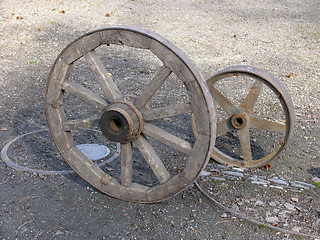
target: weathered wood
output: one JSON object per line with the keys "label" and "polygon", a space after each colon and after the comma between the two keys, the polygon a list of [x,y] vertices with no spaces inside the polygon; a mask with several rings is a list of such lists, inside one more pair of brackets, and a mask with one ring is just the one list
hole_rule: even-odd
{"label": "weathered wood", "polygon": [[173,135],[174,134],[169,133],[164,130],[149,123],[145,123],[144,126],[143,133],[156,140],[168,146],[188,155],[189,155],[192,149],[192,147],[190,143],[180,138]]}
{"label": "weathered wood", "polygon": [[64,50],[60,56],[66,64],[68,64],[72,63],[80,58],[88,52],[98,47],[101,43],[101,38],[100,34],[97,32],[89,35],[85,35],[81,37],[75,41]]}
{"label": "weathered wood", "polygon": [[147,110],[141,110],[142,115],[145,121],[149,121],[157,119],[161,119],[169,117],[177,116],[179,115],[191,113],[192,111],[190,103],[180,103],[182,104],[171,105],[164,107]]}
{"label": "weathered wood", "polygon": [[137,32],[128,31],[124,29],[114,29],[116,30],[102,31],[100,32],[101,36],[101,43],[109,45],[109,44],[124,45],[129,47],[133,47],[138,48],[147,49],[150,47],[151,39],[149,37]]}
{"label": "weathered wood", "polygon": [[[207,164],[209,160],[213,146],[211,145],[210,144],[210,136],[200,134],[196,140],[192,150],[189,155],[189,158],[184,169],[182,173],[184,174],[185,178],[189,180],[190,181],[194,181],[199,175],[203,169]],[[205,164],[203,164],[203,159],[201,159],[197,156],[205,156]]]}
{"label": "weathered wood", "polygon": [[74,146],[71,148],[63,154],[64,158],[73,169],[76,172],[84,179],[94,186],[99,189],[101,185],[101,177],[105,177],[106,173],[103,171],[93,162],[92,162],[78,147]]}
{"label": "weathered wood", "polygon": [[258,117],[252,116],[250,116],[250,127],[255,129],[259,129],[271,131],[285,133],[286,131],[286,125],[284,124],[277,123],[266,119],[262,119]]}
{"label": "weathered wood", "polygon": [[68,65],[59,58],[55,61],[55,64],[50,73],[47,85],[46,98],[46,103],[50,104],[54,101],[59,101],[63,98],[63,93],[61,89],[62,87],[63,82],[68,78],[71,72],[73,65]]}
{"label": "weathered wood", "polygon": [[230,131],[231,131],[231,130],[228,125],[229,119],[226,119],[221,122],[217,124],[217,128],[216,135],[219,136],[223,135]]}
{"label": "weathered wood", "polygon": [[183,189],[189,185],[190,184],[190,180],[185,178],[183,173],[181,174],[180,172],[180,174],[173,176],[170,181],[164,184],[155,186],[155,187],[149,189],[146,193],[147,202],[158,202],[160,198],[161,199],[166,199],[171,197],[177,194],[181,191],[181,187]]}
{"label": "weathered wood", "polygon": [[66,121],[66,117],[64,111],[62,107],[57,108],[53,108],[51,104],[47,104],[46,108],[46,112],[48,124],[50,127],[50,131],[53,137],[54,141],[60,152],[62,154],[66,151],[74,146],[75,144],[73,140],[72,136],[70,132],[65,132],[62,128],[62,123]]}
{"label": "weathered wood", "polygon": [[[195,81],[195,77],[191,72],[187,65],[177,56],[177,54],[170,50],[168,47],[157,41],[153,40],[150,45],[150,49],[161,61],[179,77],[186,85],[191,82]],[[189,59],[185,59],[185,61],[189,61]]]}
{"label": "weathered wood", "polygon": [[122,98],[120,90],[119,90],[111,76],[111,75],[105,68],[103,64],[95,51],[90,51],[84,55],[84,57],[87,62],[92,70],[100,85],[100,86],[108,100],[111,102],[113,102]]}
{"label": "weathered wood", "polygon": [[103,192],[113,197],[124,200],[129,201],[148,202],[146,195],[146,193],[149,189],[150,188],[136,183],[132,183],[129,187],[123,186],[121,185],[113,179],[107,184],[101,184],[101,185],[98,189]]}
{"label": "weathered wood", "polygon": [[246,128],[242,129],[237,131],[237,132],[241,147],[242,154],[245,162],[249,164],[252,162],[252,153],[251,148],[250,137],[249,128]]}
{"label": "weathered wood", "polygon": [[262,88],[263,84],[263,82],[258,80],[256,80],[254,84],[250,90],[250,91],[247,96],[242,103],[240,107],[242,109],[249,115],[250,115],[255,105]]}
{"label": "weathered wood", "polygon": [[80,84],[70,81],[65,81],[63,84],[62,89],[73,95],[78,98],[97,108],[103,110],[108,104],[105,100],[95,93],[88,89],[87,89]]}
{"label": "weathered wood", "polygon": [[100,117],[88,117],[90,118],[82,119],[78,119],[68,120],[62,123],[63,132],[64,131],[79,130],[83,129],[92,128],[96,126],[98,126]]}
{"label": "weathered wood", "polygon": [[121,145],[121,185],[126,186],[130,186],[132,182],[132,166],[133,162],[132,157],[132,146],[131,141],[130,143],[122,144]]}
{"label": "weathered wood", "polygon": [[214,87],[211,87],[212,96],[222,108],[228,115],[229,116],[231,116],[237,109],[229,100],[228,98],[227,98],[222,94]]}
{"label": "weathered wood", "polygon": [[213,122],[215,116],[210,116],[210,114],[209,110],[207,106],[207,103],[203,94],[203,92],[199,85],[196,81],[193,82],[189,84],[188,85],[188,89],[192,89],[193,90],[189,92],[190,98],[191,107],[195,124],[198,134],[211,135],[212,135],[211,128],[212,120]]}
{"label": "weathered wood", "polygon": [[144,157],[150,167],[161,184],[162,184],[168,181],[171,177],[169,173],[166,169],[164,165],[161,161],[159,157],[151,145],[148,141],[144,136],[140,135],[134,142]]}
{"label": "weathered wood", "polygon": [[143,109],[148,102],[151,98],[161,86],[171,73],[171,71],[172,70],[168,69],[164,64],[154,77],[149,83],[145,89],[143,90],[134,103],[134,104],[139,110]]}
{"label": "weathered wood", "polygon": [[[81,37],[70,44],[59,56],[54,65],[48,81],[48,88],[46,96],[46,110],[49,127],[58,148],[62,155],[80,176],[99,190],[111,196],[129,201],[150,202],[157,202],[170,197],[182,190],[197,177],[195,173],[205,166],[207,153],[203,153],[200,146],[192,146],[186,141],[177,137],[146,122],[150,120],[191,113],[197,114],[195,123],[209,140],[206,145],[212,145],[214,141],[214,126],[208,114],[214,114],[212,100],[205,83],[198,69],[190,59],[169,41],[154,33],[135,27],[111,26],[106,28],[96,30]],[[102,110],[111,102],[116,102],[122,98],[119,90],[94,50],[102,44],[114,44],[137,48],[149,49],[163,62],[164,66],[143,91],[136,101],[139,110],[135,107],[121,108],[125,113],[130,115],[134,122],[139,121],[139,130],[136,126],[138,139],[128,139],[129,143],[121,145],[121,180],[115,179],[112,171],[106,173],[87,157],[76,147],[71,134],[72,130],[87,128],[97,124],[98,118],[90,117],[90,118],[67,120],[64,111],[64,92],[74,95],[78,100],[82,100]],[[146,110],[146,104],[161,86],[172,71],[182,81],[188,92],[190,103],[172,105],[167,107],[150,110]],[[197,169],[189,169],[172,177],[144,134],[139,135],[146,121],[145,133],[174,149],[178,149],[187,155],[198,152],[188,159],[189,165],[195,160]],[[83,57],[95,75],[107,100],[80,84],[68,80],[73,63]],[[133,164],[132,141],[140,151],[159,181],[155,186],[151,187],[138,184],[132,181],[133,170]],[[197,111],[196,108],[204,108],[204,111]],[[140,116],[140,109],[144,116]]]}

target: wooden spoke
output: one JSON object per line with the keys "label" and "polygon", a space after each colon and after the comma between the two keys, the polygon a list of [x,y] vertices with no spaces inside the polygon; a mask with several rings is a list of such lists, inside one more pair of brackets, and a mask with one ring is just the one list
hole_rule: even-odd
{"label": "wooden spoke", "polygon": [[222,94],[214,87],[211,88],[212,95],[213,97],[222,108],[228,115],[229,116],[233,114],[236,110],[237,108],[230,102],[228,98],[227,98]]}
{"label": "wooden spoke", "polygon": [[140,135],[134,142],[142,154],[152,170],[156,176],[160,183],[164,183],[168,181],[171,177],[169,173],[163,164],[153,148],[146,138],[142,135]]}
{"label": "wooden spoke", "polygon": [[89,117],[91,118],[82,119],[78,119],[70,120],[63,122],[62,127],[63,127],[63,131],[78,130],[90,128],[97,126],[98,126],[99,122],[99,118],[97,117]]}
{"label": "wooden spoke", "polygon": [[132,183],[132,162],[133,164],[132,155],[132,144],[131,142],[129,143],[121,144],[121,185],[126,186],[130,186]]}
{"label": "wooden spoke", "polygon": [[225,120],[217,124],[217,126],[216,135],[219,136],[223,135],[230,131],[230,129],[228,125],[228,123],[229,119],[225,119]]}
{"label": "wooden spoke", "polygon": [[150,99],[156,92],[161,86],[171,73],[171,71],[172,70],[168,69],[164,64],[155,76],[150,82],[147,87],[143,90],[136,100],[134,104],[139,110],[143,109],[147,103]]}
{"label": "wooden spoke", "polygon": [[192,111],[190,103],[180,103],[182,104],[170,105],[170,106],[153,109],[147,110],[142,110],[141,112],[145,121],[149,121],[157,119],[162,119],[168,117],[177,116],[179,115],[191,113]]}
{"label": "wooden spoke", "polygon": [[190,143],[184,140],[169,133],[164,130],[149,123],[145,123],[144,126],[143,133],[144,133],[150,137],[166,145],[175,149],[188,155],[192,149],[192,147]]}
{"label": "wooden spoke", "polygon": [[103,64],[94,50],[91,51],[84,55],[85,60],[86,60],[93,72],[95,76],[98,80],[101,87],[105,95],[110,102],[113,102],[117,100],[121,99],[121,93],[111,76],[111,75],[105,68]]}
{"label": "wooden spoke", "polygon": [[263,82],[258,80],[256,80],[254,84],[250,90],[250,91],[245,99],[242,103],[240,107],[240,108],[244,109],[244,110],[247,114],[251,114],[252,111],[260,93],[263,85]]}
{"label": "wooden spoke", "polygon": [[245,129],[238,130],[237,132],[239,139],[243,156],[245,162],[250,164],[251,161],[252,163],[252,156],[250,140],[249,128],[245,128]]}
{"label": "wooden spoke", "polygon": [[268,130],[269,131],[280,132],[285,133],[286,131],[286,126],[287,125],[274,122],[264,119],[259,118],[254,116],[251,116],[250,119],[250,127],[256,129]]}
{"label": "wooden spoke", "polygon": [[107,106],[108,103],[103,99],[95,93],[85,88],[81,85],[77,83],[70,81],[65,81],[63,84],[62,89],[68,92],[78,98],[96,107],[97,108],[102,110],[103,109]]}

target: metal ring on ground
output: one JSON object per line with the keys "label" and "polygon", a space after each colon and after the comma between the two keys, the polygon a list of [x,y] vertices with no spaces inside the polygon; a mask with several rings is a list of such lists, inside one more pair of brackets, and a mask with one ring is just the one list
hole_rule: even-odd
{"label": "metal ring on ground", "polygon": [[[14,169],[19,171],[23,171],[41,174],[44,175],[56,175],[69,174],[76,173],[72,170],[63,170],[59,171],[51,170],[47,170],[35,169],[26,167],[19,165],[14,162],[9,158],[7,153],[10,146],[19,139],[32,134],[47,131],[49,131],[49,129],[42,129],[44,130],[39,130],[23,134],[18,136],[11,140],[5,145],[1,151],[1,159],[10,167]],[[102,166],[112,161],[117,157],[119,156],[120,150],[120,144],[118,143],[116,144],[117,148],[114,155],[102,162],[98,164],[98,166]],[[90,131],[99,132],[101,132],[97,130],[89,129]]]}

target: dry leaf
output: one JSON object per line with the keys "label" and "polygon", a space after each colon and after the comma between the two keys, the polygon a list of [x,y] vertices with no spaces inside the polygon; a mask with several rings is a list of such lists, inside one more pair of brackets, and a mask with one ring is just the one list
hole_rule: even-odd
{"label": "dry leaf", "polygon": [[262,167],[262,169],[269,170],[271,167],[271,163],[270,163],[266,164],[266,165]]}

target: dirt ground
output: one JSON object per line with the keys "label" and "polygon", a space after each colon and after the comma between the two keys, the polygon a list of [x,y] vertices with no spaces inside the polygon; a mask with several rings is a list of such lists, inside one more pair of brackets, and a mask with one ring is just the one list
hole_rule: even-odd
{"label": "dirt ground", "polygon": [[[1,149],[11,140],[20,135],[40,130],[45,130],[19,138],[11,149],[11,155],[21,159],[20,163],[33,168],[41,168],[37,160],[49,159],[51,170],[62,170],[67,169],[54,146],[47,129],[44,106],[44,98],[47,78],[54,60],[65,46],[77,37],[91,30],[111,25],[134,25],[151,30],[170,40],[185,52],[196,64],[206,79],[218,71],[234,65],[252,65],[269,71],[277,77],[292,96],[296,117],[294,136],[286,150],[271,163],[271,168],[248,170],[228,168],[211,161],[205,171],[215,175],[217,181],[207,182],[203,176],[198,182],[214,197],[228,207],[257,220],[269,222],[282,228],[320,236],[320,188],[316,187],[312,179],[320,176],[320,88],[320,2],[316,0],[268,1],[229,0],[219,1],[134,1],[105,1],[3,0],[0,4],[0,64],[0,145]],[[287,234],[245,221],[228,214],[208,200],[193,185],[173,198],[157,204],[143,204],[128,202],[112,198],[96,190],[75,174],[63,175],[47,175],[15,170],[0,161],[0,235],[1,239],[214,239],[310,239],[306,237]],[[284,181],[277,185],[272,183],[272,179]],[[140,66],[146,63],[140,59],[135,63]]]}

